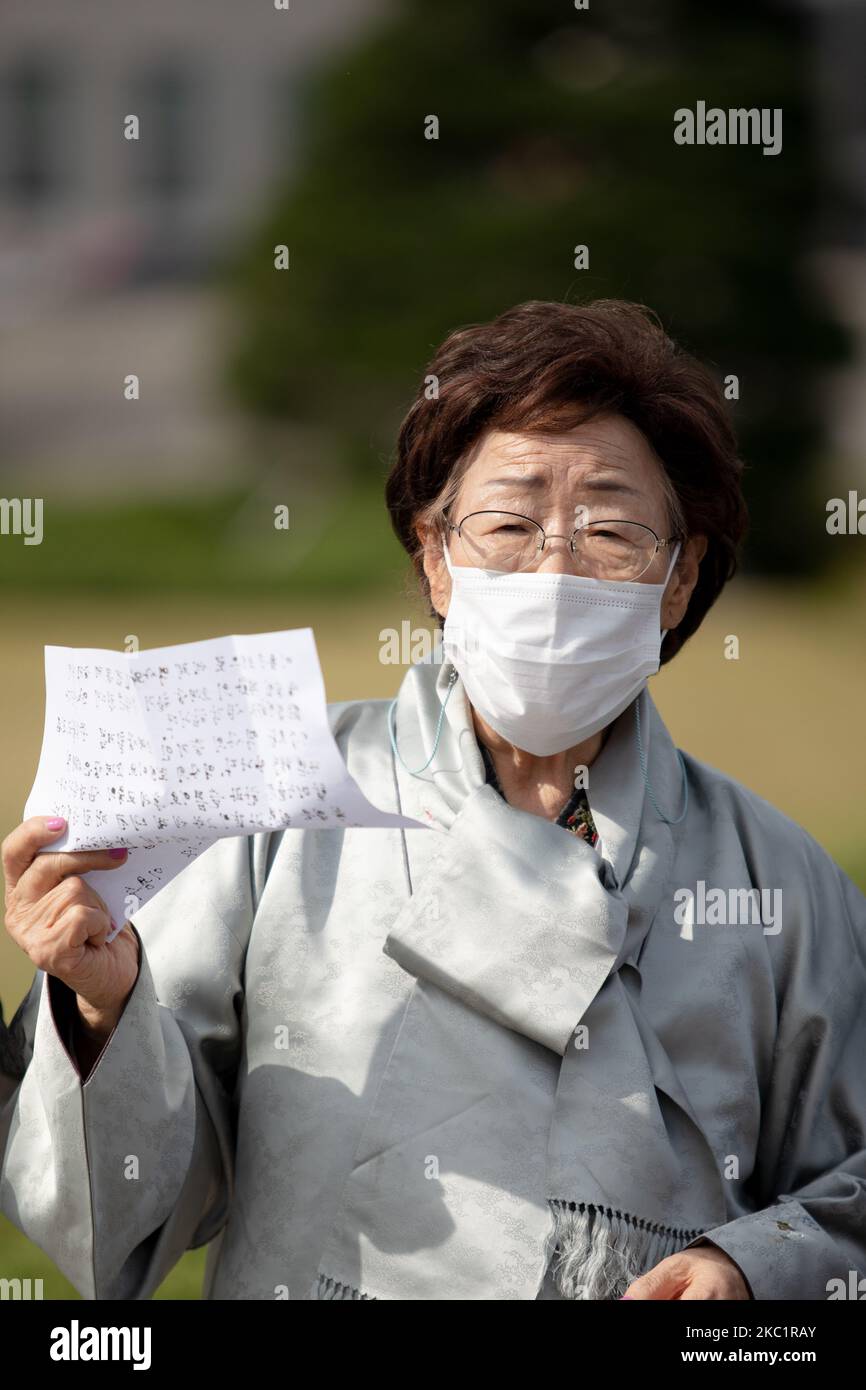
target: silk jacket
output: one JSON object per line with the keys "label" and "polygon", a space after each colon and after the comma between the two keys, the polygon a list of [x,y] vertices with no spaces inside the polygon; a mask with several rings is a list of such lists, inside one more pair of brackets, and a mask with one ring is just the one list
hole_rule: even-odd
{"label": "silk jacket", "polygon": [[[427,858],[485,776],[462,684],[455,686],[432,765],[413,777],[430,754],[446,673],[425,663],[409,669],[399,690],[394,723],[402,761],[394,758],[388,729],[389,701],[370,699],[329,705],[330,724],[352,775],[375,805],[415,817],[430,829],[293,830],[218,841],[133,917],[142,950],[139,974],[116,1028],[84,1081],[69,1040],[74,994],[41,970],[8,1029],[0,1024],[0,1204],[8,1218],[49,1255],[86,1299],[148,1299],[186,1249],[210,1242],[204,1296],[219,1299],[309,1298],[368,1114],[415,981],[411,970],[382,948],[423,875]],[[645,741],[653,747],[651,793],[676,815],[687,790],[688,813],[671,831],[671,870],[641,953],[642,1004],[710,1143],[724,1181],[726,1219],[703,1234],[736,1260],[755,1299],[840,1298],[866,1274],[866,899],[807,832],[737,782],[685,754],[680,761],[647,691],[639,697]],[[603,856],[626,862],[638,854],[636,809],[647,795],[632,705],[618,718],[590,772],[588,793]],[[519,976],[509,969],[507,944],[500,1025],[523,1031],[523,1000],[546,987],[543,950],[525,952]],[[454,1196],[447,1240],[472,1246],[471,1222]],[[460,991],[460,955],[436,987]],[[484,1282],[472,1283],[471,1264],[463,1297],[487,1298]],[[412,1252],[422,1272],[438,1258],[433,1247]],[[546,1276],[534,1297],[558,1297]],[[478,928],[468,919],[459,925],[462,943]]]}

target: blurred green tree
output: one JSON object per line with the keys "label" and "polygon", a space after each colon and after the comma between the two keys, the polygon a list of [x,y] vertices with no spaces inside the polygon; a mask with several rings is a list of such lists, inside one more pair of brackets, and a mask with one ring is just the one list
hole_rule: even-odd
{"label": "blurred green tree", "polygon": [[[360,467],[381,471],[399,420],[434,345],[456,326],[484,320],[521,299],[623,297],[647,303],[659,313],[672,336],[710,362],[720,379],[736,374],[741,397],[733,406],[747,463],[754,567],[779,572],[805,571],[826,553],[820,471],[822,432],[818,392],[820,372],[847,355],[847,336],[828,315],[803,268],[826,200],[809,73],[809,33],[803,15],[765,0],[733,0],[701,10],[686,0],[624,0],[579,11],[564,0],[402,0],[395,14],[311,82],[305,104],[304,161],[299,175],[277,192],[272,206],[230,269],[238,328],[227,371],[232,388],[262,416],[324,422],[355,443]],[[700,100],[709,106],[783,108],[783,149],[765,156],[759,146],[679,146],[673,141],[674,112]],[[273,246],[290,247],[291,269],[274,270]],[[575,269],[574,247],[589,247],[589,269]],[[439,117],[439,139],[425,139],[425,118]]]}

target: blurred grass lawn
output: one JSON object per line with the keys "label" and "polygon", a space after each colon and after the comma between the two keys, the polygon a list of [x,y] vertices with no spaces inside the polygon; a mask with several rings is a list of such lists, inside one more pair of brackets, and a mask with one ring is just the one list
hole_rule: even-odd
{"label": "blurred grass lawn", "polygon": [[[735,582],[683,653],[652,682],[652,691],[679,746],[744,782],[809,830],[866,890],[866,733],[862,716],[866,679],[866,585],[860,580],[822,591]],[[404,669],[379,663],[380,629],[427,621],[397,587],[385,593],[309,599],[298,596],[237,599],[113,594],[72,598],[25,595],[8,603],[0,621],[0,649],[3,653],[0,752],[4,774],[0,788],[0,838],[18,822],[38,762],[43,716],[43,644],[121,648],[128,634],[135,634],[144,648],[238,632],[313,626],[330,700],[393,695]],[[0,1216],[0,1277],[43,1278],[45,1298],[78,1297],[46,1257]],[[8,1020],[33,978],[29,963],[4,934],[0,938],[0,992]],[[188,1252],[162,1286],[156,1297],[198,1298],[203,1274],[204,1251]],[[739,660],[724,659],[724,638],[731,633],[740,638]]]}

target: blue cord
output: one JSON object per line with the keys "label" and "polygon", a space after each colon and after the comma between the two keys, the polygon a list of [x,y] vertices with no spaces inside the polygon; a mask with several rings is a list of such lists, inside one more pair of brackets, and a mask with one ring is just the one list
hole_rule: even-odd
{"label": "blue cord", "polygon": [[458,672],[454,668],[449,679],[449,687],[441,707],[433,749],[427,761],[419,768],[414,771],[407,766],[402,758],[397,747],[395,730],[393,724],[393,715],[397,702],[396,697],[390,704],[387,715],[388,728],[393,752],[410,775],[416,776],[425,770],[432,761],[437,749],[441,733],[446,706],[457,679]]}
{"label": "blue cord", "polygon": [[675,749],[683,775],[684,799],[683,810],[676,819],[670,819],[661,811],[647,776],[646,760],[642,742],[638,698],[635,702],[635,714],[638,749],[641,769],[647,793],[660,819],[669,825],[676,825],[682,822],[688,810],[689,795],[687,771],[680,750]]}

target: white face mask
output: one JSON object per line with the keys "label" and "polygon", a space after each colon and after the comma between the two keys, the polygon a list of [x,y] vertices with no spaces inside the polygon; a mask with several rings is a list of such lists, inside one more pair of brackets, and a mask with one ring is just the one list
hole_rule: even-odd
{"label": "white face mask", "polygon": [[536,572],[502,572],[452,564],[446,543],[444,555],[453,586],[443,634],[443,652],[458,671],[472,706],[497,733],[522,750],[542,757],[566,750],[604,728],[636,698],[649,676],[659,670],[662,633],[660,626],[661,601],[681,547],[677,543],[663,584],[607,582],[570,574]]}

